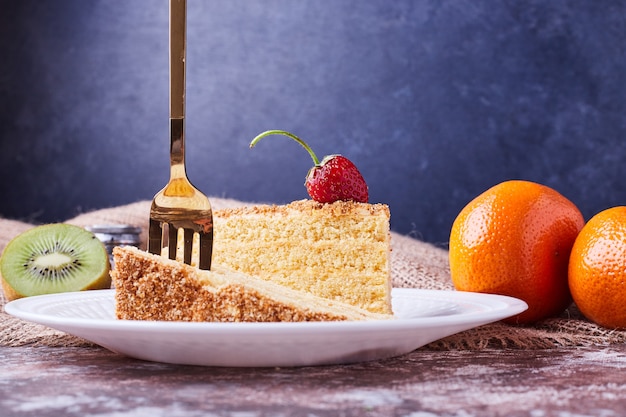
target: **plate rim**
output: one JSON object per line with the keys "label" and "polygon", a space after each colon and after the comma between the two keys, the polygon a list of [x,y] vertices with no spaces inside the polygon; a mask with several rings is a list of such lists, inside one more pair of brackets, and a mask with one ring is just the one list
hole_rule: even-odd
{"label": "plate rim", "polygon": [[[486,310],[472,312],[464,311],[454,314],[405,318],[394,318],[387,320],[293,322],[202,322],[129,320],[70,317],[37,313],[24,308],[33,303],[37,304],[43,299],[62,301],[66,299],[73,301],[77,299],[97,297],[113,297],[116,290],[110,289],[70,292],[27,297],[11,301],[5,304],[4,311],[11,316],[52,327],[59,325],[66,327],[71,323],[101,329],[130,330],[140,328],[147,331],[156,330],[180,331],[193,330],[206,328],[214,331],[225,330],[229,332],[243,331],[248,332],[254,329],[262,331],[273,329],[293,330],[298,329],[309,330],[336,327],[368,327],[375,326],[399,328],[420,326],[424,327],[445,325],[450,323],[461,324],[475,321],[479,317],[488,321],[492,315],[495,321],[521,313],[528,308],[528,304],[518,298],[502,295],[453,290],[441,290],[410,288],[392,288],[392,296],[421,294],[425,296],[442,296],[443,300],[448,302],[469,301],[479,304],[485,300],[502,303],[499,307],[491,306]],[[502,317],[502,312],[512,310],[510,315]]]}

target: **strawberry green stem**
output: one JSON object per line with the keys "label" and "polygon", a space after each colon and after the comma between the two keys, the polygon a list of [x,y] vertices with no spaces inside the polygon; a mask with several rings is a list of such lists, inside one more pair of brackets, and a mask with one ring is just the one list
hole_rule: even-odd
{"label": "strawberry green stem", "polygon": [[260,134],[253,139],[250,144],[250,148],[253,148],[263,137],[271,135],[282,135],[287,136],[298,142],[301,146],[305,148],[312,158],[313,162],[314,162],[315,166],[319,166],[320,162],[316,155],[308,145],[308,144],[301,139],[295,135],[286,131],[282,130],[269,130]]}

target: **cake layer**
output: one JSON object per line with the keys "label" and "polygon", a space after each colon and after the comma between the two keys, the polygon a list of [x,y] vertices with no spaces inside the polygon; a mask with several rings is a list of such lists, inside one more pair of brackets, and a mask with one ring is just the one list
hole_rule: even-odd
{"label": "cake layer", "polygon": [[307,321],[364,320],[389,319],[391,315],[375,314],[348,304],[322,298],[281,286],[272,282],[245,275],[214,263],[211,271],[204,271],[161,256],[153,255],[132,247],[115,247],[114,251],[115,267],[112,273],[115,288],[116,314],[119,319],[136,320],[246,322]]}
{"label": "cake layer", "polygon": [[329,204],[323,204],[308,200],[300,200],[284,206],[264,205],[233,209],[218,210],[214,211],[214,236],[213,261],[244,273],[257,276],[297,290],[308,292],[324,298],[342,301],[373,312],[391,314],[391,309],[389,209],[387,205],[358,203],[350,201],[341,201]]}

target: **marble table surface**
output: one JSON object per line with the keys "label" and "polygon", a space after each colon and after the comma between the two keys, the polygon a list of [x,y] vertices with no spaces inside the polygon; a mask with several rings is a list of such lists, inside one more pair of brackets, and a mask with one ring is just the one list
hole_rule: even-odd
{"label": "marble table surface", "polygon": [[219,368],[162,364],[131,359],[98,347],[0,347],[0,417],[100,416],[113,417],[137,416],[164,417],[228,416],[243,417],[272,416],[399,416],[420,417],[443,416],[526,416],[537,417],[626,416],[626,345],[599,346],[542,350],[416,351],[400,357],[379,361],[347,365],[292,368]]}

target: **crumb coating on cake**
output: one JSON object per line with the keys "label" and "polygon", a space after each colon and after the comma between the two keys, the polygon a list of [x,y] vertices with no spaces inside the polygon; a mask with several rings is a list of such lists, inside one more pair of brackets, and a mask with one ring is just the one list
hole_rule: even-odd
{"label": "crumb coating on cake", "polygon": [[387,205],[341,201],[330,204],[317,203],[311,200],[299,200],[286,205],[263,205],[214,211],[214,237],[213,258],[215,262],[245,273],[263,278],[297,290],[306,291],[321,297],[343,301],[377,313],[391,314],[391,302],[389,209]]}
{"label": "crumb coating on cake", "polygon": [[373,204],[356,202],[350,200],[331,203],[320,203],[313,200],[303,199],[284,205],[261,205],[247,206],[218,210],[221,218],[226,218],[232,216],[237,216],[254,214],[267,215],[288,215],[294,212],[305,214],[313,215],[317,213],[324,215],[352,215],[356,214],[367,215],[385,215],[388,219],[390,216],[389,209],[387,205],[379,203]]}
{"label": "crumb coating on cake", "polygon": [[201,271],[196,268],[130,247],[118,247],[114,249],[115,268],[112,272],[115,288],[116,316],[120,319],[135,320],[238,322],[325,321],[387,319],[392,317],[372,313],[339,303],[333,302],[295,291],[218,266],[211,271]]}

